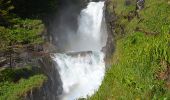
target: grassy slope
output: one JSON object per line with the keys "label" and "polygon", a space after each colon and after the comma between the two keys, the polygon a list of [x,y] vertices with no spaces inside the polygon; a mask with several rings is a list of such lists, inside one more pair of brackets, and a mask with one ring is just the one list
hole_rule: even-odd
{"label": "grassy slope", "polygon": [[37,88],[41,87],[46,80],[47,78],[43,75],[39,73],[34,71],[29,67],[25,68],[9,69],[4,69],[0,71],[0,100],[21,100],[24,95],[36,88]]}
{"label": "grassy slope", "polygon": [[[116,4],[116,8],[114,10],[118,17],[118,19],[116,23],[124,27],[125,31],[125,35],[120,37],[118,35],[116,38],[116,51],[113,56],[113,66],[107,72],[104,80],[102,85],[97,93],[89,99],[96,100],[103,100],[124,99],[122,100],[131,99],[170,99],[170,92],[168,88],[169,83],[168,78],[169,72],[167,71],[170,66],[170,48],[169,44],[170,40],[170,4],[168,4],[168,0],[146,0],[146,4],[145,8],[139,13],[140,17],[139,19],[135,17],[129,21],[126,16],[130,16],[129,12],[135,8],[135,5],[128,6],[128,7],[124,5],[124,0],[113,0],[110,4],[107,9],[111,12],[113,11],[112,6]],[[119,27],[116,27],[117,34],[120,34]]]}

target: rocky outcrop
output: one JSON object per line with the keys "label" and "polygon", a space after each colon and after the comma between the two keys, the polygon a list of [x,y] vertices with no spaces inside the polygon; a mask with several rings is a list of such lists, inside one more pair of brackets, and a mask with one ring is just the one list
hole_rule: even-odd
{"label": "rocky outcrop", "polygon": [[[118,36],[121,36],[126,33],[123,31],[125,30],[123,25],[119,24],[118,21],[120,16],[116,15],[115,10],[114,12],[116,4],[115,3],[114,5],[112,0],[106,0],[105,5],[105,17],[107,29],[108,35],[107,43],[105,48],[104,50],[106,55],[105,62],[106,60],[106,65],[108,66],[110,65],[110,61],[109,61],[113,54],[115,49],[115,40],[116,42],[115,38]],[[124,16],[125,18],[126,16],[129,21],[135,17],[135,16],[139,17],[138,12],[140,10],[144,8],[144,6],[145,0],[136,0],[138,1],[130,0],[125,0],[124,4],[126,5],[124,6],[136,5],[136,9],[135,10],[137,11],[132,11],[128,14],[130,15]]]}
{"label": "rocky outcrop", "polygon": [[[50,54],[51,52],[55,52],[57,51],[56,47],[48,42],[45,43],[41,45],[36,45],[26,46],[22,48],[18,49],[15,49],[15,53],[11,54],[11,63],[13,67],[20,67],[31,66],[34,68],[33,71],[38,70],[38,72],[42,72],[46,77],[47,75],[48,80],[44,82],[44,83],[40,88],[36,88],[31,91],[28,91],[24,97],[22,98],[25,100],[58,100],[58,95],[62,93],[62,83],[58,72],[56,68],[55,61],[54,63],[51,57],[50,58]],[[5,53],[1,53],[0,56],[0,66],[5,67],[9,67],[10,63],[8,60],[9,60],[5,55],[4,57],[2,56],[6,54]]]}
{"label": "rocky outcrop", "polygon": [[114,23],[116,20],[116,14],[115,16],[114,12],[111,12],[107,9],[109,5],[109,1],[106,1],[105,4],[105,17],[107,29],[108,36],[106,46],[105,46],[103,51],[104,51],[106,55],[105,59],[106,63],[106,67],[110,65],[109,60],[112,56],[113,53],[115,49],[113,48],[115,48],[114,45],[115,47],[114,36],[114,32],[115,34],[114,29],[114,25],[115,27]]}
{"label": "rocky outcrop", "polygon": [[61,81],[59,73],[57,69],[56,70],[56,66],[52,59],[49,55],[42,57],[39,61],[40,67],[41,65],[41,70],[48,78],[47,82],[45,82],[43,86],[42,85],[39,89],[35,89],[28,93],[26,97],[25,96],[25,100],[57,100],[59,99],[59,95],[61,94],[63,89],[62,88],[62,81]]}
{"label": "rocky outcrop", "polygon": [[142,10],[144,8],[145,0],[137,0],[136,4],[137,10]]}

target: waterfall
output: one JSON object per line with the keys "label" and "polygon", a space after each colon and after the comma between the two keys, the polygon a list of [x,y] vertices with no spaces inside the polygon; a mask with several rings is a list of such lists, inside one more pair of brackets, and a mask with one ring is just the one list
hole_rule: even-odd
{"label": "waterfall", "polygon": [[104,75],[105,69],[105,65],[103,59],[104,55],[102,53],[94,52],[93,53],[84,55],[84,56],[79,55],[75,57],[70,56],[65,54],[55,54],[54,60],[56,61],[59,67],[58,69],[63,83],[63,90],[62,100],[73,100],[79,98],[86,98],[88,94],[88,96],[92,95],[98,88],[101,84]]}
{"label": "waterfall", "polygon": [[[77,32],[73,37],[73,34],[70,34],[69,39],[69,45],[67,49],[70,52],[62,53],[57,53],[52,56],[54,60],[56,63],[56,67],[60,74],[61,79],[63,84],[63,94],[60,96],[61,100],[74,100],[80,98],[87,98],[87,96],[91,96],[98,89],[102,82],[104,76],[105,70],[104,54],[101,51],[103,46],[105,46],[107,38],[105,33],[103,30],[102,24],[103,18],[103,12],[104,2],[90,2],[86,8],[82,10],[79,17],[78,18],[78,28]],[[92,51],[90,52],[87,51]]]}
{"label": "waterfall", "polygon": [[[73,51],[87,51],[91,50],[95,51],[99,51],[104,47],[106,43],[106,34],[102,33],[101,33],[104,29],[105,28],[101,28],[102,23],[103,19],[103,12],[104,2],[90,2],[86,8],[82,10],[78,19],[78,26],[77,35],[76,33],[73,37],[73,34],[69,34],[72,35],[68,37],[71,37],[67,40],[69,40],[69,45],[68,50]],[[105,38],[103,38],[104,36]]]}

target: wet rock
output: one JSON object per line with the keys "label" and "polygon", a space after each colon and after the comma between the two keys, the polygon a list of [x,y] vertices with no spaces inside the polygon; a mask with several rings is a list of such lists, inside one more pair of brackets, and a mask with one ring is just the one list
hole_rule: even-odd
{"label": "wet rock", "polygon": [[116,18],[117,20],[115,13],[110,11],[107,9],[106,9],[108,5],[109,7],[110,2],[108,1],[110,0],[106,1],[105,6],[105,17],[107,29],[108,36],[106,45],[103,49],[103,53],[104,51],[106,55],[105,59],[106,65],[106,67],[110,66],[109,59],[111,59],[113,53],[115,49],[115,48],[114,33],[115,35],[114,29]]}
{"label": "wet rock", "polygon": [[145,0],[137,0],[136,4],[137,8],[137,10],[140,10],[144,8]]}
{"label": "wet rock", "polygon": [[56,70],[56,65],[53,61],[49,55],[48,56],[44,56],[43,58],[39,60],[40,67],[42,71],[48,78],[47,82],[45,82],[43,86],[38,89],[35,89],[30,92],[25,96],[24,100],[59,100],[59,95],[61,95],[63,90],[62,85],[62,81],[61,81],[59,73],[57,69]]}
{"label": "wet rock", "polygon": [[128,6],[132,4],[132,0],[125,0],[125,5]]}
{"label": "wet rock", "polygon": [[4,57],[0,57],[0,67],[4,66],[7,62],[7,59]]}

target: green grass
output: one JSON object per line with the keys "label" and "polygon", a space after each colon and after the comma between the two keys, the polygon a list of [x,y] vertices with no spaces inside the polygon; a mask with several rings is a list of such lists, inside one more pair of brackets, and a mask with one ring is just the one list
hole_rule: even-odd
{"label": "green grass", "polygon": [[36,71],[32,71],[34,70],[29,67],[25,67],[27,68],[8,69],[4,69],[0,71],[0,100],[19,100],[23,99],[24,95],[25,95],[29,92],[30,92],[35,89],[38,88],[40,88],[47,79],[45,76]]}
{"label": "green grass", "polygon": [[[167,67],[170,67],[170,5],[168,4],[168,0],[146,0],[146,8],[139,12],[140,18],[135,17],[129,21],[126,17],[122,16],[128,16],[127,10],[123,2],[114,0],[109,4],[112,5],[116,2],[117,6],[114,10],[118,18],[116,24],[120,26],[121,24],[124,28],[125,35],[121,36],[121,38],[116,38],[116,50],[113,56],[112,62],[112,66],[107,72],[104,80],[100,88],[95,95],[88,99],[95,100],[125,100],[138,99],[151,100],[149,99],[158,100],[156,99],[162,100],[166,100],[170,99],[170,90],[166,85],[169,81],[159,78],[159,73],[167,71]],[[121,35],[120,31],[116,31],[118,35]],[[119,27],[116,27],[116,30],[119,30]],[[129,9],[128,11],[130,12],[133,10]],[[124,14],[121,12],[125,12]]]}
{"label": "green grass", "polygon": [[6,51],[8,51],[10,47],[11,46],[20,45],[21,47],[25,45],[26,45],[30,44],[28,45],[42,44],[44,41],[42,37],[42,31],[44,30],[44,26],[41,20],[24,19],[17,18],[13,18],[12,21],[11,26],[8,27],[0,26],[0,41],[1,39],[0,46],[1,46],[0,50],[1,52]]}
{"label": "green grass", "polygon": [[160,71],[165,70],[167,65],[162,65],[161,62],[165,61],[169,61],[166,63],[170,63],[170,51],[169,53],[170,48],[168,46],[168,42],[170,38],[170,34],[159,35],[154,37],[152,36],[146,36],[142,33],[138,32],[138,33],[131,34],[124,38],[117,41],[117,50],[115,54],[114,55],[113,60],[117,63],[114,63],[112,67],[106,74],[106,76],[103,83],[101,87],[94,97],[92,97],[92,99],[97,100],[117,99],[131,99],[140,98],[145,99],[158,98],[164,98],[168,91],[164,86],[165,81],[156,79],[156,73]]}
{"label": "green grass", "polygon": [[44,82],[44,81],[46,78],[42,75],[36,75],[34,76],[33,76],[28,79],[24,79],[20,80],[17,84],[13,83],[6,82],[4,83],[0,83],[0,100],[18,100],[22,99],[23,96],[24,98],[24,94],[25,95],[29,92],[36,88],[38,88],[42,86]]}

